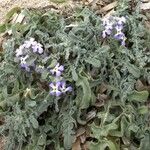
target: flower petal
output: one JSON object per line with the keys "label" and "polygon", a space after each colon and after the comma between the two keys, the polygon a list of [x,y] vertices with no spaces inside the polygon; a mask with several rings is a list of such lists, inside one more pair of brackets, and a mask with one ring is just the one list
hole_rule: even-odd
{"label": "flower petal", "polygon": [[58,62],[55,67],[58,68],[60,65]]}
{"label": "flower petal", "polygon": [[59,70],[62,71],[64,71],[64,66],[62,64],[60,67],[59,65]]}
{"label": "flower petal", "polygon": [[53,96],[55,95],[55,91],[50,91],[50,95],[54,95]]}
{"label": "flower petal", "polygon": [[34,53],[37,52],[38,49],[36,45],[35,45],[31,47],[33,48],[32,49]]}
{"label": "flower petal", "polygon": [[60,88],[61,82],[57,81],[59,82],[56,82],[56,87],[58,90],[59,86]]}
{"label": "flower petal", "polygon": [[102,33],[102,37],[105,38],[106,36],[106,32],[104,30]]}
{"label": "flower petal", "polygon": [[50,71],[54,76],[55,71],[52,69]]}
{"label": "flower petal", "polygon": [[61,72],[60,71],[56,71],[56,75],[57,77],[61,76]]}
{"label": "flower petal", "polygon": [[60,91],[56,91],[56,96],[59,97],[62,93]]}
{"label": "flower petal", "polygon": [[53,89],[55,87],[54,83],[50,83],[49,86]]}
{"label": "flower petal", "polygon": [[66,88],[66,82],[64,81],[61,82],[61,87],[64,88]]}
{"label": "flower petal", "polygon": [[65,89],[66,93],[67,91],[71,92],[72,91],[72,87],[70,86]]}
{"label": "flower petal", "polygon": [[43,48],[40,47],[38,50],[38,53],[41,54],[43,53]]}

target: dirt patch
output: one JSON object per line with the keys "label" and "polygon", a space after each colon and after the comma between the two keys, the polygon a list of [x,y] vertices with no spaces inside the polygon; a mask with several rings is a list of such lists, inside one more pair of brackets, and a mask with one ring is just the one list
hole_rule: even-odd
{"label": "dirt patch", "polygon": [[26,8],[34,8],[45,7],[49,5],[49,3],[50,5],[49,0],[29,0],[31,1],[27,0],[0,0],[0,23],[3,22],[4,18],[4,17],[8,11],[14,7],[19,6],[17,7]]}
{"label": "dirt patch", "polygon": [[0,138],[0,150],[4,150],[4,146],[6,141],[5,138],[1,137]]}

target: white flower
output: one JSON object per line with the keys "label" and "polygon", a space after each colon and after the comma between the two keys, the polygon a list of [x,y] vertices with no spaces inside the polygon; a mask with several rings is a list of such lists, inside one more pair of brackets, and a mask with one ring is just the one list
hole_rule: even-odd
{"label": "white flower", "polygon": [[30,38],[30,40],[24,42],[25,48],[29,48],[33,45],[35,44],[35,39],[34,38]]}
{"label": "white flower", "polygon": [[18,57],[22,55],[23,55],[23,53],[24,45],[22,45],[17,49],[16,50],[16,57]]}
{"label": "white flower", "polygon": [[23,57],[20,58],[21,64],[26,64],[26,59],[30,56],[26,55],[27,56]]}

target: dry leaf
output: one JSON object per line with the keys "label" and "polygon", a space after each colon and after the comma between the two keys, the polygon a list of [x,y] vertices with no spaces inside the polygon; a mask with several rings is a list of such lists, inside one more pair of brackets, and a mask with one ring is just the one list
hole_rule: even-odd
{"label": "dry leaf", "polygon": [[88,144],[89,146],[88,142],[85,142],[82,146],[82,150],[89,150],[89,149],[88,146],[89,148]]}
{"label": "dry leaf", "polygon": [[78,129],[76,135],[76,137],[78,137],[84,134],[86,130],[84,129],[86,128],[82,127]]}
{"label": "dry leaf", "polygon": [[6,141],[5,137],[2,137],[1,135],[0,140],[0,150],[4,150],[4,148]]}
{"label": "dry leaf", "polygon": [[3,50],[2,45],[4,38],[2,37],[0,37],[0,52],[4,51]]}
{"label": "dry leaf", "polygon": [[80,136],[80,139],[82,144],[85,143],[86,139],[86,134],[84,134]]}
{"label": "dry leaf", "polygon": [[15,13],[13,16],[13,18],[11,22],[14,23],[16,22],[16,18],[17,19],[19,14]]}
{"label": "dry leaf", "polygon": [[93,110],[89,112],[88,113],[86,117],[87,122],[94,118],[95,118],[96,114],[96,110]]}
{"label": "dry leaf", "polygon": [[140,91],[144,90],[144,86],[142,82],[139,80],[137,80],[135,87],[138,91]]}
{"label": "dry leaf", "polygon": [[22,23],[25,17],[26,16],[22,13],[20,13],[17,18],[15,22],[16,23]]}
{"label": "dry leaf", "polygon": [[108,17],[115,13],[114,9],[113,9],[107,13],[104,17],[104,18],[107,17]]}
{"label": "dry leaf", "polygon": [[145,10],[146,10],[150,9],[150,2],[148,3],[143,3],[140,5],[140,9]]}
{"label": "dry leaf", "polygon": [[149,2],[149,0],[141,0],[141,2]]}
{"label": "dry leaf", "polygon": [[106,12],[112,9],[117,6],[117,1],[116,1],[112,3],[111,3],[104,7],[100,10],[101,14],[103,12]]}
{"label": "dry leaf", "polygon": [[99,92],[102,94],[103,93],[107,90],[107,85],[104,83],[103,82],[100,86]]}
{"label": "dry leaf", "polygon": [[72,150],[81,150],[80,141],[80,139],[78,137],[75,143],[73,143]]}

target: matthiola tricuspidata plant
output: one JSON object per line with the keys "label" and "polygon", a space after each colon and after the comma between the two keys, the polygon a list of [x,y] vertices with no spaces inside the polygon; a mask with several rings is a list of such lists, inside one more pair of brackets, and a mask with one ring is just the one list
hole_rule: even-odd
{"label": "matthiola tricuspidata plant", "polygon": [[149,45],[150,33],[145,29],[143,15],[139,14],[138,5],[135,8],[136,12],[131,12],[130,1],[126,0],[117,2],[116,12],[109,17],[105,18],[101,18],[101,16],[87,8],[79,8],[73,12],[65,13],[55,13],[51,11],[43,12],[45,11],[25,10],[21,11],[25,17],[22,24],[12,24],[8,22],[2,26],[0,24],[0,33],[3,26],[3,29],[12,30],[12,35],[7,38],[3,43],[3,51],[0,58],[0,101],[1,118],[0,134],[6,139],[5,150],[68,150],[78,148],[78,149],[101,150],[111,149],[112,150],[126,149],[133,150],[149,150],[149,143],[150,135],[149,120],[150,116],[149,105],[150,65]]}

